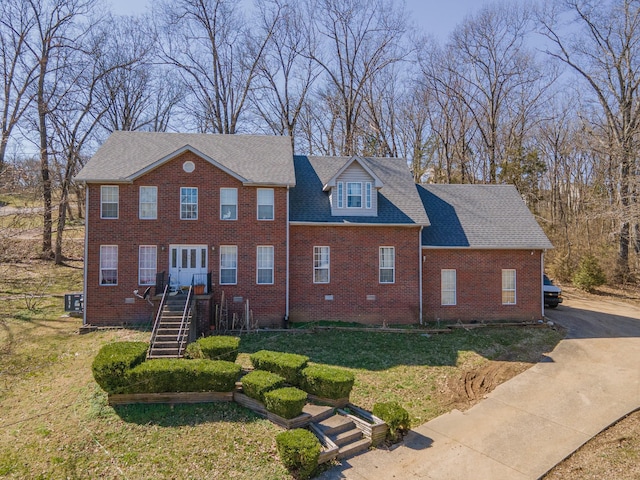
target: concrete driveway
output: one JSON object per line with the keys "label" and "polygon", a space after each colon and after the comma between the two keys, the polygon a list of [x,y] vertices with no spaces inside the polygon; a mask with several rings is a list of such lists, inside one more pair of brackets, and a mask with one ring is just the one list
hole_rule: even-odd
{"label": "concrete driveway", "polygon": [[318,478],[326,480],[338,479],[369,480],[392,479],[472,479],[511,480],[539,478],[599,432],[640,407],[640,309],[620,302],[569,298],[555,310],[547,310],[547,318],[567,328],[567,336],[543,361],[498,387],[482,401],[467,411],[452,411],[412,430],[402,445],[392,451],[374,450],[348,460]]}

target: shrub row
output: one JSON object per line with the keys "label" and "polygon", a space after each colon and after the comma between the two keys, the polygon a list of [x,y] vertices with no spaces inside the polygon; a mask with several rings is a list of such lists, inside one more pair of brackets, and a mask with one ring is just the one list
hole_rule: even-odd
{"label": "shrub row", "polygon": [[145,361],[148,347],[147,342],[115,342],[103,346],[94,359],[92,366],[93,375],[95,380],[102,389],[110,393],[122,393],[128,383],[126,376],[131,369]]}
{"label": "shrub row", "polygon": [[254,368],[271,372],[281,376],[291,385],[300,385],[300,373],[307,365],[309,357],[301,355],[265,350],[261,350],[250,355],[250,359]]}
{"label": "shrub row", "polygon": [[341,369],[324,365],[311,365],[302,370],[301,375],[302,379],[301,384],[301,388],[310,394],[329,399],[338,399],[350,397],[349,396],[355,380],[354,376],[351,372]]}
{"label": "shrub row", "polygon": [[185,354],[187,358],[194,359],[225,360],[231,362],[235,362],[238,355],[240,341],[240,337],[222,336],[211,336],[199,338],[196,342],[190,343],[187,347]]}

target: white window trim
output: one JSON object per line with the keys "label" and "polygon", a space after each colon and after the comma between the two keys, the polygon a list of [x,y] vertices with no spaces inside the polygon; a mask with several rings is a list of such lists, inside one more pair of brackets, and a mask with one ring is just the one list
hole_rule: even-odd
{"label": "white window trim", "polygon": [[371,209],[372,207],[372,183],[370,182],[366,182],[365,187],[365,203],[366,209]]}
{"label": "white window trim", "polygon": [[[118,245],[100,245],[99,273],[99,286],[118,286]],[[116,283],[103,283],[103,270],[115,270],[116,274],[115,273]],[[104,265],[102,261],[106,260],[106,255],[107,249],[115,249],[115,266],[111,265]]]}
{"label": "white window trim", "polygon": [[[155,285],[155,279],[157,272],[157,246],[153,245],[139,245],[138,266],[138,284],[146,286]],[[142,267],[143,254],[143,250],[148,251],[153,251],[154,263],[153,267]],[[146,270],[153,271],[153,275],[150,276],[151,280],[148,282],[143,282],[142,277],[142,269]]]}
{"label": "white window trim", "polygon": [[[221,245],[219,248],[220,253],[219,254],[219,285],[237,285],[238,281],[238,249],[236,245]],[[222,260],[223,251],[227,248],[233,248],[235,252],[235,267],[223,267]],[[235,270],[235,282],[231,283],[226,283],[222,281],[222,273],[223,269],[226,270]]]}
{"label": "white window trim", "polygon": [[[274,273],[275,255],[273,246],[261,245],[263,246],[257,246],[256,251],[256,284],[261,285],[274,285]],[[271,263],[270,267],[260,266],[260,262],[261,258],[260,253],[261,249],[266,249],[272,253],[270,257]],[[260,282],[260,270],[271,270],[271,282]]]}
{"label": "white window trim", "polygon": [[[234,187],[221,187],[220,190],[220,219],[227,221],[234,221],[238,219],[238,189]],[[235,191],[235,204],[227,203],[223,204],[222,199],[222,191]],[[235,217],[231,218],[223,218],[223,206],[230,205],[235,206]]]}
{"label": "white window trim", "polygon": [[[101,198],[100,202],[101,214],[101,219],[107,219],[114,220],[119,218],[119,186],[115,185],[101,185]],[[104,216],[103,208],[105,204],[116,204],[116,216],[114,217],[111,216],[107,217]],[[115,189],[116,195],[115,202],[111,201],[109,202],[105,201],[105,188]]]}
{"label": "white window trim", "polygon": [[[517,278],[516,269],[502,269],[502,305],[517,305]],[[508,288],[505,284],[505,274],[512,271],[513,275],[513,288]],[[504,302],[504,294],[507,292],[513,292],[513,302]]]}
{"label": "white window trim", "polygon": [[[364,195],[363,186],[362,182],[346,182],[346,208],[349,209],[362,209],[364,205]],[[359,185],[360,187],[360,195],[359,193],[360,201],[360,206],[352,207],[354,206],[349,206],[349,200],[350,196],[355,197],[359,196],[357,195],[349,195],[349,185]]]}
{"label": "white window trim", "polygon": [[[144,220],[157,220],[158,195],[158,190],[157,186],[139,186],[139,219]],[[155,206],[154,212],[153,216],[142,216],[143,208],[142,193],[143,189],[153,189],[155,192],[155,201],[153,205]],[[147,205],[151,205],[151,202],[143,202]]]}
{"label": "white window trim", "polygon": [[[180,219],[190,221],[198,220],[199,214],[199,194],[198,187],[180,187]],[[194,205],[194,203],[183,203],[182,199],[183,195],[183,190],[186,189],[195,190],[196,195],[195,210],[195,218],[185,218],[183,215],[183,208],[182,210],[183,205]]]}
{"label": "white window trim", "polygon": [[[379,246],[379,284],[395,284],[395,246]],[[383,249],[390,249],[393,253],[393,266],[388,266],[383,267],[382,262],[383,264]],[[388,281],[382,282],[382,270],[392,270],[392,281]]]}
{"label": "white window trim", "polygon": [[[441,306],[453,306],[457,305],[457,273],[455,269],[441,269]],[[446,288],[445,276],[452,274],[453,276],[452,288]],[[445,294],[453,294],[453,302],[445,302]]]}
{"label": "white window trim", "polygon": [[[326,284],[330,283],[330,266],[331,262],[330,251],[330,246],[314,246],[313,255],[313,284]],[[327,249],[327,266],[321,266],[317,265],[317,252],[321,255],[322,249]],[[323,270],[327,270],[327,281],[317,281],[316,273]]]}
{"label": "white window trim", "polygon": [[338,182],[337,185],[337,208],[343,208],[344,206],[344,186],[343,182]]}
{"label": "white window trim", "polygon": [[[258,188],[256,196],[257,200],[257,210],[256,214],[258,220],[263,221],[273,221],[275,217],[275,193],[273,188]],[[271,206],[271,218],[260,218],[260,206]],[[262,191],[267,192],[271,192],[271,199],[270,203],[260,203],[260,192]]]}

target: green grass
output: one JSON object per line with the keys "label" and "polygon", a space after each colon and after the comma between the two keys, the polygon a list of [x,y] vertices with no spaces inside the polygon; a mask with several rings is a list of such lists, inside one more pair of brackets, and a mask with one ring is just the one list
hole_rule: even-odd
{"label": "green grass", "polygon": [[[195,405],[140,405],[108,407],[106,394],[97,386],[91,375],[91,363],[103,344],[118,340],[147,341],[150,333],[123,329],[78,335],[81,320],[63,316],[62,292],[81,290],[81,267],[53,267],[50,263],[37,262],[27,265],[13,265],[0,280],[0,296],[12,298],[0,304],[0,476],[8,478],[79,478],[176,478],[292,479],[277,457],[275,438],[280,429],[233,402]],[[353,371],[356,378],[351,400],[369,411],[376,401],[397,401],[410,412],[412,424],[417,425],[451,409],[446,382],[466,370],[482,366],[494,359],[505,359],[514,363],[535,361],[544,352],[551,350],[562,336],[550,329],[495,328],[436,335],[322,331],[310,334],[259,333],[242,336],[238,363],[249,365],[249,354],[264,349],[309,355],[312,363],[324,363]],[[39,276],[50,279],[42,302],[37,308],[26,309],[24,295],[29,293],[29,279]]]}

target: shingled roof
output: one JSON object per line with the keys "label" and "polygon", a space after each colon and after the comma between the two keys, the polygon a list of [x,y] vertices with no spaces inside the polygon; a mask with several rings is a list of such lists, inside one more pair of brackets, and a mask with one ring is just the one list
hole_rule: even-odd
{"label": "shingled roof", "polygon": [[160,165],[186,150],[192,151],[232,174],[246,184],[280,185],[291,186],[295,185],[295,177],[292,161],[292,150],[290,138],[281,136],[204,134],[137,132],[127,132],[120,131],[112,133],[76,177],[77,181],[92,182],[130,182],[146,172]]}
{"label": "shingled roof", "polygon": [[332,216],[328,192],[323,192],[323,187],[352,157],[346,157],[294,156],[296,179],[296,187],[291,189],[290,200],[290,221],[295,222],[357,224],[429,225],[429,219],[426,214],[406,162],[404,159],[358,157],[358,161],[364,163],[383,183],[383,187],[377,191],[378,199],[378,215],[374,217],[370,216]]}
{"label": "shingled roof", "polygon": [[424,229],[422,235],[423,247],[461,247],[481,249],[552,249],[552,245],[522,199],[515,187],[508,185],[465,185],[422,185],[418,187],[421,198],[432,225]]}

